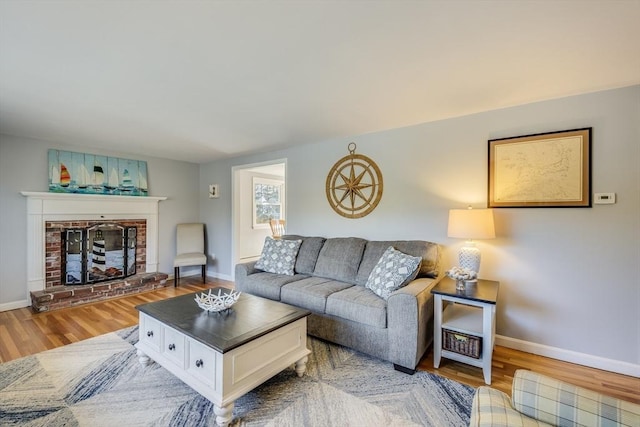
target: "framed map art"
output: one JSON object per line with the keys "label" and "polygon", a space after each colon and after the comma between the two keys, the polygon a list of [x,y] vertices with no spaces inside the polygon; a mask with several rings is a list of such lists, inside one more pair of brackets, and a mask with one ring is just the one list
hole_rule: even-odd
{"label": "framed map art", "polygon": [[512,207],[591,207],[591,127],[571,130],[489,140],[489,171],[488,175],[489,187],[489,208]]}

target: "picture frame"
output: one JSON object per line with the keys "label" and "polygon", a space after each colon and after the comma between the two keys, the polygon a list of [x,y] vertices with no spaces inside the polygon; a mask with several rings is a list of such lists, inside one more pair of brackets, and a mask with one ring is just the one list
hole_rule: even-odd
{"label": "picture frame", "polygon": [[488,140],[488,208],[527,207],[591,207],[591,161],[592,127],[535,134]]}
{"label": "picture frame", "polygon": [[142,196],[148,196],[147,162],[144,161],[53,149],[48,149],[48,184],[49,192],[109,195]]}

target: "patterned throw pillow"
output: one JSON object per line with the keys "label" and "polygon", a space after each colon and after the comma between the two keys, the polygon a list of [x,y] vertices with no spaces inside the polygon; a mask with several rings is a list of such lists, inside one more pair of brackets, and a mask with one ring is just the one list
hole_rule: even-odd
{"label": "patterned throw pillow", "polygon": [[419,270],[422,258],[408,255],[396,250],[390,245],[386,250],[370,274],[365,286],[370,289],[379,296],[386,300],[392,292],[406,285],[415,278]]}
{"label": "patterned throw pillow", "polygon": [[260,258],[256,264],[255,268],[268,272],[287,275],[294,275],[294,268],[298,251],[303,240],[291,240],[273,239],[267,236]]}

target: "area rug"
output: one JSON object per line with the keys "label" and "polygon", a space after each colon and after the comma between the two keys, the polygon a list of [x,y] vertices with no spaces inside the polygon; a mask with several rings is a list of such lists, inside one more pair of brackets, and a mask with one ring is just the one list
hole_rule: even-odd
{"label": "area rug", "polygon": [[[134,345],[138,339],[137,326],[19,359],[0,365],[0,425],[5,426],[214,426],[213,405],[156,363],[145,367],[139,364]],[[309,338],[308,345],[311,351],[305,375],[299,379],[292,369],[287,369],[236,401],[232,426],[468,426],[474,388],[425,372],[419,372],[412,376],[395,371],[390,363],[320,340]]]}

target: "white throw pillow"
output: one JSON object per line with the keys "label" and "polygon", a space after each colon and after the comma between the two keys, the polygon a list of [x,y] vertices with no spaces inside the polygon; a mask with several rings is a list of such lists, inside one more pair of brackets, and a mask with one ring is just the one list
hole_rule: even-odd
{"label": "white throw pillow", "polygon": [[396,250],[391,245],[383,254],[378,262],[370,274],[365,286],[384,299],[387,300],[391,293],[406,285],[417,276],[422,258],[408,255]]}
{"label": "white throw pillow", "polygon": [[260,258],[254,267],[267,272],[286,275],[294,275],[294,268],[296,259],[302,240],[292,240],[274,239],[267,236]]}

